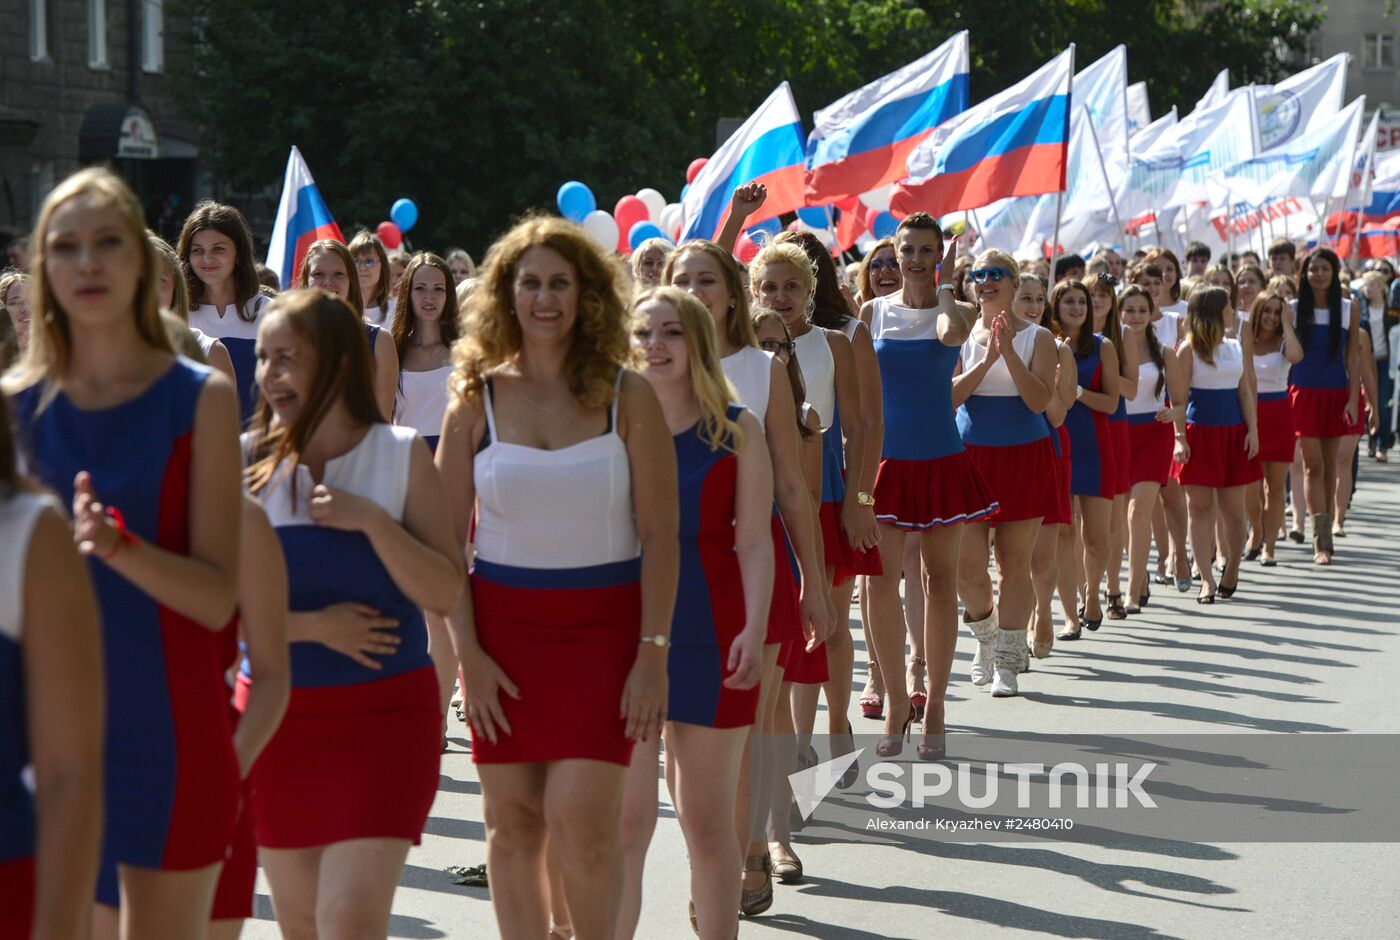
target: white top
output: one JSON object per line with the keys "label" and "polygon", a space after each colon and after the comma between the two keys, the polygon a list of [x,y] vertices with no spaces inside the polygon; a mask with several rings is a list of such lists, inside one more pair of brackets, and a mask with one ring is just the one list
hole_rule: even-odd
{"label": "white top", "polygon": [[[1013,396],[1019,394],[1003,356],[993,363],[973,394],[992,396]],[[1029,366],[1033,355],[1036,335],[1045,329],[1035,324],[1027,324],[1014,334],[1012,339],[1013,351]],[[961,355],[962,367],[965,372],[977,366],[987,355],[988,347],[977,342],[973,335],[969,335],[962,346]]]}
{"label": "white top", "polygon": [[201,304],[191,310],[188,319],[188,326],[215,339],[232,338],[252,341],[256,339],[261,313],[272,300],[259,292],[243,308],[255,314],[250,322],[237,314],[232,305],[225,309],[225,314],[221,318],[215,307],[209,304]]}
{"label": "white top", "polygon": [[1261,394],[1282,392],[1287,391],[1289,370],[1291,366],[1284,357],[1282,347],[1277,351],[1253,355],[1253,363],[1256,376],[1257,392]]}
{"label": "white top", "polygon": [[1242,309],[1236,311],[1236,316],[1241,323],[1248,323],[1250,316],[1250,311]]}
{"label": "white top", "polygon": [[771,384],[773,356],[758,347],[745,346],[738,351],[721,359],[721,365],[724,373],[736,390],[741,404],[754,414],[763,429],[765,424]]}
{"label": "white top", "polygon": [[[1316,307],[1313,314],[1313,326],[1324,326],[1330,324],[1330,310],[1326,308]],[[1347,298],[1342,298],[1342,326],[1344,331],[1350,321],[1351,300]],[[1290,301],[1294,324],[1297,325],[1297,300]]]}
{"label": "white top", "polygon": [[1164,314],[1170,314],[1180,318],[1185,317],[1188,307],[1186,300],[1179,300],[1172,303],[1160,306]]}
{"label": "white top", "polygon": [[1192,356],[1192,371],[1190,388],[1209,390],[1238,388],[1243,374],[1243,356],[1242,347],[1238,339],[1225,338],[1213,354],[1214,364],[1208,363],[1198,354]]}
{"label": "white top", "polygon": [[910,341],[927,340],[941,342],[937,327],[940,312],[938,308],[912,308],[891,303],[882,296],[872,301],[871,314],[871,331],[872,339],[878,338],[887,341]]}
{"label": "white top", "polygon": [[476,554],[481,559],[498,564],[537,569],[583,568],[635,559],[641,551],[633,512],[630,467],[624,441],[617,433],[617,403],[613,402],[610,431],[555,451],[500,441],[489,387],[483,393],[490,440],[474,457],[474,475],[477,498]]}
{"label": "white top", "polygon": [[1132,415],[1150,413],[1154,414],[1165,407],[1165,382],[1160,394],[1157,390],[1158,381],[1161,371],[1154,361],[1148,359],[1139,363],[1138,370],[1138,382],[1135,395],[1125,403],[1126,413]]}
{"label": "white top", "polygon": [[1151,323],[1161,345],[1165,348],[1175,348],[1179,339],[1181,328],[1181,317],[1173,312],[1169,312],[1164,307],[1161,317]]}
{"label": "white top", "polygon": [[190,332],[194,337],[206,359],[208,356],[212,347],[219,340],[215,337],[211,336],[196,328],[190,327]]}
{"label": "white top", "polygon": [[808,332],[795,338],[796,351],[806,390],[807,400],[817,412],[821,429],[825,430],[831,425],[835,412],[835,364],[825,329],[812,325]]}
{"label": "white top", "polygon": [[436,369],[425,371],[401,371],[393,424],[414,429],[421,437],[440,437],[448,401],[449,389],[448,384],[453,368],[450,363]]}
{"label": "white top", "polygon": [[25,491],[21,491],[0,502],[0,543],[6,547],[0,554],[0,635],[18,643],[23,629],[25,607],[23,590],[26,574],[29,542],[42,510],[48,507],[58,508],[57,502],[50,496]]}
{"label": "white top", "polygon": [[392,332],[397,320],[396,298],[390,296],[387,300],[388,309],[387,313],[378,305],[366,308],[364,312],[364,319],[369,323]]}
{"label": "white top", "polygon": [[1374,357],[1379,360],[1389,357],[1389,350],[1387,332],[1384,325],[1385,308],[1383,304],[1380,309],[1375,311],[1369,316],[1368,323],[1370,330]]}
{"label": "white top", "polygon": [[[408,487],[412,449],[418,436],[413,429],[376,422],[350,451],[326,462],[322,483],[370,500],[380,506],[397,522],[402,522]],[[310,495],[316,484],[306,466],[298,464],[296,468],[296,503],[292,501],[292,476],[279,464],[270,483],[258,496],[273,527],[315,524],[308,514]]]}

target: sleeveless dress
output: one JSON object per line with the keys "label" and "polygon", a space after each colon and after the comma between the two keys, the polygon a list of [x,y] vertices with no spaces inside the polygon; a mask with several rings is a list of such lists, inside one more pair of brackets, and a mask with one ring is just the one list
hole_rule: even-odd
{"label": "sleeveless dress", "polygon": [[[780,644],[779,665],[786,669],[795,645],[805,645],[805,636],[801,619],[799,582],[800,573],[787,531],[775,503],[771,523],[774,552],[774,582],[765,644]],[[773,356],[759,348],[747,346],[721,359],[721,367],[738,394],[738,402],[750,410],[758,421],[761,429],[766,429],[766,417],[771,387]]]}
{"label": "sleeveless dress", "polygon": [[[250,779],[258,845],[273,848],[304,848],[363,838],[419,839],[437,788],[441,741],[438,683],[427,648],[427,629],[421,610],[400,590],[365,533],[316,525],[307,512],[315,484],[307,467],[282,465],[258,496],[277,535],[287,563],[290,612],[313,612],[344,601],[364,604],[397,621],[398,648],[392,654],[376,655],[380,670],[370,669],[317,641],[290,643],[291,697],[283,721],[253,768]],[[416,435],[412,430],[376,422],[351,450],[326,462],[322,483],[374,502],[397,522],[402,522]],[[246,662],[238,680],[237,706],[245,709],[252,680]]]}
{"label": "sleeveless dress", "polygon": [[[159,603],[96,558],[88,558],[102,623],[107,722],[105,738],[103,863],[166,870],[194,870],[225,859],[237,812],[240,781],[227,713],[228,690],[221,669],[218,634]],[[189,505],[197,399],[213,370],[178,357],[165,372],[132,400],[101,410],[79,409],[61,390],[45,405],[46,385],[31,386],[13,398],[18,440],[30,471],[66,505],[72,504],[74,476],[88,470],[100,501],[121,511],[128,530],[151,544],[178,554],[189,554]]]}
{"label": "sleeveless dress", "polygon": [[871,330],[882,383],[885,430],[881,459],[874,489],[876,519],[901,529],[918,531],[989,518],[997,512],[997,503],[962,443],[952,404],[952,378],[962,347],[945,345],[937,335],[938,310],[896,306],[879,297],[872,304]]}
{"label": "sleeveless dress", "polygon": [[616,431],[617,401],[611,408],[606,432],[555,451],[502,441],[496,426],[490,381],[483,392],[488,431],[473,461],[477,499],[476,553],[470,579],[478,642],[520,690],[520,700],[501,694],[501,705],[512,731],[494,743],[473,733],[472,757],[475,763],[520,763],[589,758],[627,766],[632,750],[619,709],[625,684],[637,654],[641,632],[640,549],[633,512],[630,466],[624,442]]}
{"label": "sleeveless dress", "polygon": [[1187,440],[1191,459],[1185,464],[1173,462],[1172,475],[1181,485],[1227,488],[1252,483],[1262,479],[1262,468],[1258,457],[1248,458],[1243,445],[1247,430],[1238,400],[1239,388],[1243,373],[1243,351],[1238,339],[1225,338],[1215,351],[1213,364],[1205,362],[1201,355],[1193,355],[1190,388],[1187,405]]}
{"label": "sleeveless dress", "polygon": [[1164,487],[1170,476],[1175,439],[1174,424],[1156,421],[1156,413],[1167,407],[1165,382],[1160,382],[1162,370],[1150,359],[1139,364],[1138,384],[1134,396],[1126,401],[1130,441],[1128,468],[1130,485],[1149,481]]}
{"label": "sleeveless dress", "polygon": [[1257,426],[1259,441],[1259,458],[1262,463],[1274,462],[1291,463],[1297,446],[1288,386],[1290,367],[1281,348],[1275,352],[1253,355],[1258,395],[1257,412]]}
{"label": "sleeveless dress", "polygon": [[[701,436],[700,422],[673,437],[678,467],[680,518],[679,526],[680,566],[667,666],[669,681],[667,720],[715,728],[746,727],[754,722],[760,689],[738,690],[723,687],[731,644],[746,626],[744,587],[735,546],[735,522],[738,468],[737,454],[726,449],[713,449]],[[744,409],[731,404],[727,417],[736,421]]]}
{"label": "sleeveless dress", "polygon": [[[1053,516],[1057,501],[1055,457],[1048,424],[1041,413],[1032,412],[1021,398],[1003,358],[993,363],[977,388],[957,410],[957,426],[964,446],[998,506],[993,524]],[[1013,336],[1011,353],[1029,365],[1041,327],[1028,323]],[[963,372],[970,371],[985,359],[989,348],[970,335],[960,349]]]}
{"label": "sleeveless dress", "polygon": [[[1128,494],[1132,488],[1131,473],[1131,445],[1128,414],[1126,407],[1126,397],[1120,394],[1117,408],[1108,418],[1109,433],[1114,456],[1115,477],[1114,482],[1114,496]],[[1120,384],[1122,380],[1120,372]]]}
{"label": "sleeveless dress", "polygon": [[[1351,301],[1343,298],[1341,305],[1341,327],[1336,352],[1331,349],[1329,337],[1330,310],[1315,309],[1312,329],[1298,334],[1304,350],[1303,359],[1292,366],[1288,380],[1293,424],[1297,437],[1333,438],[1346,436],[1354,431],[1348,427],[1344,414],[1349,395],[1349,379],[1346,362],[1348,327],[1350,321]],[[1293,315],[1297,323],[1297,301],[1292,304]],[[1358,405],[1358,419],[1362,409]]]}
{"label": "sleeveless dress", "polygon": [[245,423],[252,414],[258,398],[255,377],[256,360],[255,343],[261,316],[272,299],[260,293],[249,300],[242,308],[252,319],[243,319],[231,304],[222,317],[213,305],[201,304],[191,310],[188,317],[188,325],[208,337],[222,341],[229,354],[235,373],[235,383],[240,405],[240,424]]}
{"label": "sleeveless dress", "polygon": [[1155,332],[1159,341],[1163,348],[1175,348],[1180,337],[1181,327],[1181,315],[1164,308],[1160,312],[1160,317],[1152,321],[1151,326]]}
{"label": "sleeveless dress", "polygon": [[46,507],[59,508],[52,499],[22,490],[0,500],[0,542],[6,549],[0,556],[0,912],[0,940],[28,940],[32,927],[36,891],[34,861],[37,834],[33,798],[23,779],[26,766],[30,763],[22,636],[25,609],[24,586],[30,540],[41,513]]}
{"label": "sleeveless dress", "polygon": [[364,319],[370,324],[392,333],[397,321],[397,305],[395,297],[391,296],[387,298],[387,313],[383,307],[378,305],[366,307],[364,311]]}
{"label": "sleeveless dress", "polygon": [[414,429],[427,444],[430,450],[435,453],[448,403],[449,390],[448,383],[452,370],[451,363],[435,369],[424,371],[400,370],[395,412],[393,424]]}
{"label": "sleeveless dress", "polygon": [[[1111,499],[1116,495],[1117,478],[1116,455],[1113,445],[1108,415],[1090,408],[1081,400],[1074,403],[1067,414],[1065,423],[1071,437],[1073,454],[1071,488],[1073,494]],[[1090,391],[1103,391],[1102,365],[1100,353],[1103,337],[1098,334],[1093,334],[1093,352],[1085,357],[1076,356],[1079,385]]]}

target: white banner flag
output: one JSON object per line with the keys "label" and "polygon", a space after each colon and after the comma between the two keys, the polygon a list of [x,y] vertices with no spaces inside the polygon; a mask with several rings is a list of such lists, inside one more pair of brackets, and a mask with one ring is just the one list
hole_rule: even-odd
{"label": "white banner flag", "polygon": [[[1104,164],[1115,178],[1126,172],[1129,135],[1127,88],[1127,51],[1125,46],[1120,45],[1075,75],[1073,82],[1072,105],[1077,112],[1080,106],[1087,106]],[[1071,141],[1071,167],[1068,173],[1073,173],[1074,145]]]}
{"label": "white banner flag", "polygon": [[1139,82],[1128,86],[1127,91],[1127,101],[1129,124],[1129,134],[1133,134],[1152,123],[1147,87],[1145,82]]}
{"label": "white banner flag", "polygon": [[1345,197],[1350,184],[1365,105],[1365,96],[1360,96],[1330,121],[1282,146],[1211,173],[1213,203],[1223,202],[1228,192],[1229,201],[1241,203],[1253,209],[1262,206],[1275,197],[1296,196],[1319,200]]}
{"label": "white banner flag", "polygon": [[1301,136],[1317,129],[1333,119],[1343,106],[1348,59],[1348,54],[1340,53],[1273,86],[1256,85],[1256,100],[1258,109],[1259,147],[1260,152],[1283,146]]}

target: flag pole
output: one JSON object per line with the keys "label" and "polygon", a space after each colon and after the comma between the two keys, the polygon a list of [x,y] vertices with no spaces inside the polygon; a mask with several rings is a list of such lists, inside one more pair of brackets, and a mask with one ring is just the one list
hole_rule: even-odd
{"label": "flag pole", "polygon": [[[1101,150],[1097,138],[1097,132],[1093,126],[1092,119],[1088,123],[1089,131],[1093,135],[1095,152],[1106,192],[1108,193],[1110,207],[1114,221],[1120,235],[1121,242],[1126,248],[1127,240],[1126,230],[1120,217],[1116,203],[1116,197],[1108,178]],[[1087,106],[1081,106],[1088,112]]]}
{"label": "flag pole", "polygon": [[1051,281],[1050,287],[1054,287],[1055,268],[1059,255],[1059,237],[1064,190],[1056,192],[1056,210],[1051,249],[1050,272],[1049,280]]}

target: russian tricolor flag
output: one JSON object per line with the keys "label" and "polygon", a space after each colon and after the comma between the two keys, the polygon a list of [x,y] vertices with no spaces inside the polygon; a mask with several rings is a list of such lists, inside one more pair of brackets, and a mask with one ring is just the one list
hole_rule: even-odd
{"label": "russian tricolor flag", "polygon": [[965,110],[968,104],[969,47],[967,31],[960,32],[923,57],[848,94],[814,115],[815,125],[806,146],[806,193],[808,205],[820,205],[856,196],[906,178],[908,155],[938,127]]}
{"label": "russian tricolor flag", "polygon": [[266,265],[279,276],[282,289],[289,289],[308,247],[319,239],[333,239],[343,243],[345,238],[326,205],[298,148],[292,146],[284,178],[284,184],[269,247]]}
{"label": "russian tricolor flag", "polygon": [[936,216],[982,207],[1004,197],[1051,193],[1065,190],[1074,45],[1019,83],[965,111],[930,134],[908,159],[910,179],[896,187],[890,207],[897,216],[925,210]]}
{"label": "russian tricolor flag", "polygon": [[719,149],[692,182],[682,204],[681,239],[714,239],[724,226],[733,192],[739,186],[754,182],[767,186],[767,198],[759,212],[749,218],[748,224],[753,225],[795,210],[806,205],[804,193],[804,150],[800,118],[789,84],[785,80]]}

